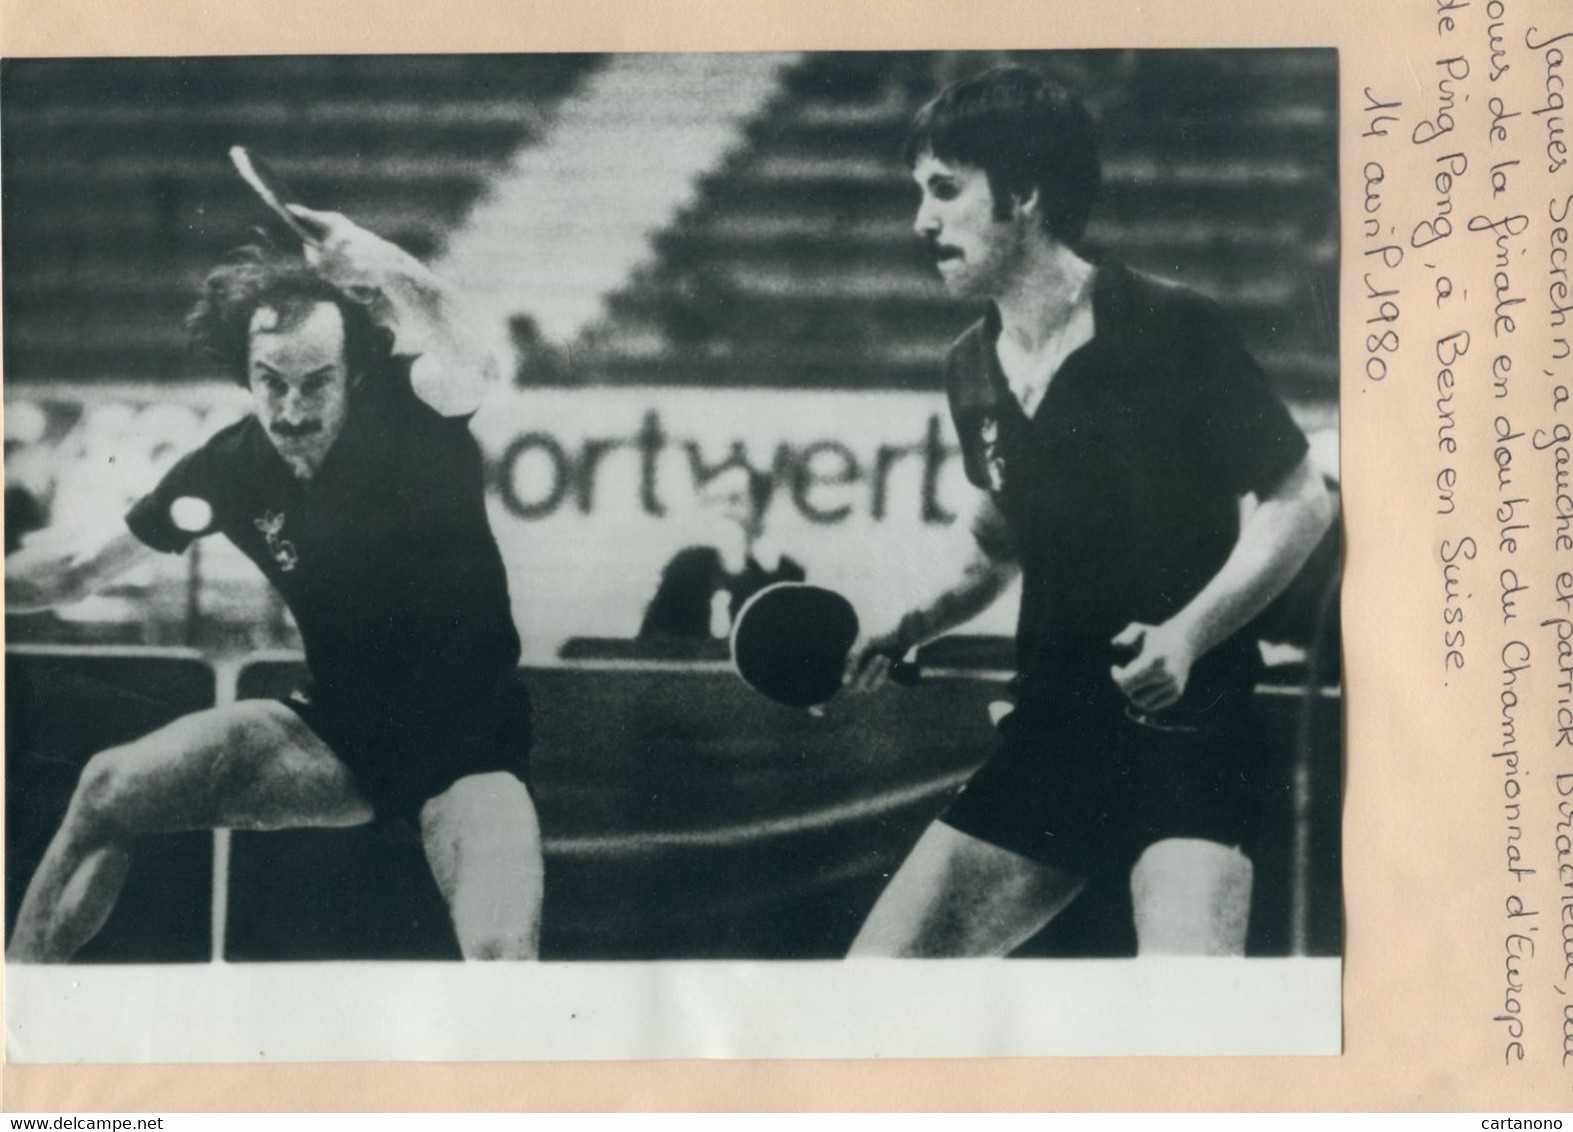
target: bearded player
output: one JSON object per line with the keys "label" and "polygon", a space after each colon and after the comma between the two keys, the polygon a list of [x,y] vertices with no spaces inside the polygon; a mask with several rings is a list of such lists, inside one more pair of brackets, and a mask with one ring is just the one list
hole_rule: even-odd
{"label": "bearded player", "polygon": [[339,215],[291,207],[316,241],[303,264],[255,255],[212,271],[187,325],[194,337],[251,393],[252,413],[184,458],[126,516],[124,527],[63,550],[26,549],[7,561],[7,608],[26,611],[78,600],[154,553],[183,553],[196,537],[222,533],[256,564],[287,601],[302,634],[311,682],[284,701],[248,701],[196,713],[88,761],[62,823],[25,893],[8,951],[13,961],[66,961],[99,930],[117,899],[139,834],[188,830],[347,827],[385,817],[413,819],[466,958],[533,958],[537,952],[543,869],[538,821],[525,783],[531,735],[528,700],[515,675],[521,647],[512,622],[504,568],[484,510],[481,454],[467,427],[497,366],[453,291],[416,260]]}
{"label": "bearded player", "polygon": [[1021,576],[1015,710],[1001,721],[1002,746],[916,844],[873,908],[853,946],[853,955],[970,956],[1006,954],[1040,930],[1094,878],[1130,884],[1140,953],[1243,954],[1247,926],[1263,749],[1251,702],[1261,660],[1246,626],[1294,577],[1333,519],[1332,505],[1297,427],[1211,301],[1085,253],[1080,242],[1101,180],[1092,121],[1077,98],[1031,71],[999,68],[946,90],[916,117],[907,156],[922,196],[915,223],[952,295],[990,303],[986,315],[953,346],[946,361],[947,392],[976,506],[974,555],[930,602],[907,613],[893,629],[854,647],[847,680],[865,691],[887,679],[891,658],[972,618]]}

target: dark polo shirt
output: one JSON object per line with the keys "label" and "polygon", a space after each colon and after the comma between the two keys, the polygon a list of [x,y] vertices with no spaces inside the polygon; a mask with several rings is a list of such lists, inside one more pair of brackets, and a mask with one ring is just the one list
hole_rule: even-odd
{"label": "dark polo shirt", "polygon": [[[1030,419],[1023,413],[1000,367],[995,347],[1001,327],[995,308],[961,337],[948,354],[945,381],[969,480],[991,494],[1005,517],[1024,576],[1017,639],[1023,709],[1092,717],[1123,706],[1108,670],[1115,658],[1108,641],[1132,621],[1160,625],[1187,604],[1221,568],[1239,537],[1239,497],[1271,492],[1304,457],[1308,444],[1254,361],[1240,346],[1214,303],[1191,292],[1107,263],[1099,267],[1092,297],[1095,337],[1067,358]],[[1241,633],[1197,662],[1184,701],[1165,716],[1178,719],[1247,701],[1260,667],[1254,641]]]}
{"label": "dark polo shirt", "polygon": [[[482,456],[462,417],[444,418],[417,399],[403,373],[355,389],[344,428],[315,478],[306,483],[293,475],[253,416],[224,429],[179,462],[126,516],[129,528],[157,551],[183,552],[194,538],[217,531],[228,538],[257,565],[285,599],[300,629],[312,678],[310,700],[324,710],[360,714],[412,729],[442,722],[479,704],[516,665],[521,651],[511,616],[505,571],[484,508]],[[184,495],[206,500],[214,516],[206,531],[186,532],[173,525],[169,505]]]}

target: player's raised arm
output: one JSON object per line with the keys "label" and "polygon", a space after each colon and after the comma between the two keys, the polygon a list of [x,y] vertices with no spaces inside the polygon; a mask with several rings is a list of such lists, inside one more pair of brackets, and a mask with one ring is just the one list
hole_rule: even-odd
{"label": "player's raised arm", "polygon": [[892,630],[858,640],[849,654],[845,674],[846,683],[858,691],[872,691],[886,683],[893,662],[910,650],[956,628],[982,613],[1004,593],[1020,571],[1007,522],[990,496],[980,491],[971,497],[975,505],[969,524],[972,542],[970,553],[961,561],[960,570],[928,602],[907,612]]}
{"label": "player's raised arm", "polygon": [[36,534],[28,544],[5,560],[6,609],[8,613],[36,612],[82,600],[156,553],[127,529],[106,533],[98,529],[86,535],[48,530]]}
{"label": "player's raised arm", "polygon": [[290,210],[317,238],[317,245],[305,247],[306,258],[325,278],[352,294],[372,288],[386,300],[387,310],[378,314],[395,336],[395,353],[416,358],[411,370],[412,387],[421,400],[443,416],[462,416],[475,412],[500,368],[488,340],[457,290],[404,250],[353,223],[341,214],[291,205]]}

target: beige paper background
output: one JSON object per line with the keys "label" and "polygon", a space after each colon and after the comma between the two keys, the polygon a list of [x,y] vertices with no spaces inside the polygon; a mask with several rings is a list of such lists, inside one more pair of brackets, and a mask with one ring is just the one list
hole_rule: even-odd
{"label": "beige paper background", "polygon": [[[1483,651],[1468,684],[1442,689],[1430,490],[1434,433],[1425,349],[1411,350],[1413,376],[1372,387],[1361,378],[1359,219],[1360,168],[1350,129],[1364,86],[1413,106],[1434,98],[1435,0],[1381,6],[1360,2],[1181,3],[1176,0],[906,2],[674,0],[564,4],[499,0],[488,5],[375,0],[324,13],[310,0],[242,4],[157,0],[3,0],[0,48],[7,55],[626,50],[1027,48],[1177,46],[1338,46],[1341,54],[1343,237],[1344,480],[1348,558],[1345,604],[1347,717],[1345,1054],[1340,1058],[995,1060],[953,1061],[67,1068],[5,1067],[5,1106],[9,1111],[782,1109],[1281,1110],[1559,1111],[1573,1108],[1573,1066],[1561,1068],[1552,1045],[1550,961],[1539,967],[1533,1059],[1506,1069],[1494,1015],[1501,1007],[1500,940],[1479,925],[1500,906],[1501,819],[1489,790],[1500,789],[1500,772],[1475,753],[1490,750],[1496,674]],[[1503,0],[1514,27],[1573,28],[1566,0]],[[1518,47],[1515,81],[1527,109],[1539,58]],[[1471,55],[1486,53],[1481,0],[1471,0]],[[1430,340],[1418,301],[1408,328],[1420,347]],[[1549,866],[1550,819],[1531,829]],[[1423,201],[1430,186],[1414,175],[1406,182]]]}

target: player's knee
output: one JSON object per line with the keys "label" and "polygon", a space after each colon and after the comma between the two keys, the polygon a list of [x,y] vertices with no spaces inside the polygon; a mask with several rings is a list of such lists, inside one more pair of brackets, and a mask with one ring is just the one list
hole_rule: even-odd
{"label": "player's knee", "polygon": [[1140,954],[1167,954],[1231,956],[1243,954],[1249,917],[1253,871],[1250,860],[1237,848],[1203,840],[1175,839],[1151,846],[1132,872],[1131,883]]}
{"label": "player's knee", "polygon": [[1237,847],[1197,838],[1172,838],[1155,843],[1142,854],[1132,871],[1132,890],[1195,892],[1231,890],[1243,886],[1248,890],[1252,873],[1252,861]]}
{"label": "player's knee", "polygon": [[68,817],[78,835],[92,839],[134,832],[134,805],[140,781],[135,745],[102,751],[89,759],[82,772],[73,796]]}
{"label": "player's knee", "polygon": [[159,739],[167,745],[163,756],[173,783],[177,783],[186,803],[213,817],[224,811],[227,802],[251,796],[278,752],[280,742],[276,721],[269,712],[278,708],[270,701],[245,702],[185,719],[179,729],[173,728]]}
{"label": "player's knee", "polygon": [[526,787],[516,776],[504,771],[467,776],[455,782],[442,794],[428,801],[422,811],[421,820],[423,830],[456,838],[486,840],[498,838],[511,842],[540,843],[540,829],[533,801]]}
{"label": "player's knee", "polygon": [[513,774],[505,771],[492,771],[487,773],[470,774],[455,781],[441,797],[448,799],[456,806],[469,809],[487,809],[502,805],[524,805],[533,808],[528,791],[521,780]]}

